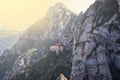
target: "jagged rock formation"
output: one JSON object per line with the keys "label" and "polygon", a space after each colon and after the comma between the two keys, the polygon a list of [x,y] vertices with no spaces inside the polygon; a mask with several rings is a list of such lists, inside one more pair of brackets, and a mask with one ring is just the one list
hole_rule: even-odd
{"label": "jagged rock formation", "polygon": [[75,25],[74,34],[73,53],[73,57],[72,70],[70,80],[120,80],[120,71],[119,73],[120,67],[120,45],[119,41],[120,37],[120,20],[119,5],[117,1],[118,0],[96,0],[96,2],[92,5],[90,7],[85,13],[82,20],[78,20]]}
{"label": "jagged rock formation", "polygon": [[55,80],[69,80],[62,74],[60,74],[60,76]]}

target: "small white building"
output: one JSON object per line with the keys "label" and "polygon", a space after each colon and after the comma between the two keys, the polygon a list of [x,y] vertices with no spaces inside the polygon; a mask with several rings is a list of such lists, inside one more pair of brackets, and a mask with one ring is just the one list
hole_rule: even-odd
{"label": "small white building", "polygon": [[61,43],[57,43],[54,45],[50,46],[50,51],[55,51],[56,53],[63,52],[64,48],[64,47]]}

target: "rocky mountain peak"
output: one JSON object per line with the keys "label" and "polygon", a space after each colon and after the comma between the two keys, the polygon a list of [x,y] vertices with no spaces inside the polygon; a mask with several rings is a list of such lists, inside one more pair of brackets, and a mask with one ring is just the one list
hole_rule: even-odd
{"label": "rocky mountain peak", "polygon": [[53,6],[50,7],[47,12],[46,15],[49,16],[53,17],[54,16],[61,15],[67,12],[68,16],[70,13],[68,12],[72,12],[62,3],[59,2],[57,3]]}
{"label": "rocky mountain peak", "polygon": [[64,3],[59,2],[55,4],[54,7],[63,8],[67,7],[63,4]]}

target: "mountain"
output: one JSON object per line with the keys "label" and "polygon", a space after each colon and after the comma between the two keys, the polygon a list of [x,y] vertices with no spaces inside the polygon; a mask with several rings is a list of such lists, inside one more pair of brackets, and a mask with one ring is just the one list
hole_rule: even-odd
{"label": "mountain", "polygon": [[[43,19],[40,20],[28,28],[28,30],[21,36],[20,37],[17,43],[9,50],[4,53],[8,54],[4,56],[5,58],[1,57],[3,62],[0,65],[4,66],[7,64],[2,64],[7,62],[9,63],[6,63],[10,65],[8,70],[2,72],[6,72],[3,78],[3,80],[68,80],[120,80],[120,1],[118,0],[96,0],[87,10],[84,14],[82,12],[78,15],[72,12],[66,7],[61,3],[58,3],[51,7],[50,8]],[[14,58],[10,58],[10,56],[15,56]]]}
{"label": "mountain", "polygon": [[[54,53],[53,49],[54,47],[56,52],[54,54],[59,56],[59,52],[61,52],[65,53],[64,50],[67,52],[69,52],[68,54],[64,54],[68,56],[69,59],[66,60],[66,64],[64,63],[62,64],[62,60],[58,60],[58,64],[59,62],[61,65],[59,65],[53,64],[52,60],[50,66],[52,63],[54,67],[56,65],[56,67],[52,68],[51,66],[50,70],[54,70],[58,67],[61,66],[60,69],[63,65],[63,67],[67,65],[67,66],[71,64],[70,62],[70,58],[72,57],[72,52],[70,51],[72,46],[73,45],[68,43],[71,43],[73,39],[72,32],[72,26],[71,26],[74,21],[75,20],[77,15],[75,14],[64,6],[62,3],[57,3],[57,4],[51,7],[50,8],[46,14],[46,16],[42,19],[38,21],[29,27],[25,33],[21,36],[19,38],[18,42],[9,50],[4,53],[7,54],[5,57],[10,55],[15,56],[15,60],[11,60],[10,65],[11,63],[10,69],[6,71],[5,76],[4,74],[3,80],[8,80],[14,76],[25,71],[23,70],[26,69],[30,67],[34,66],[35,63],[43,63],[41,61],[48,57],[48,59],[52,50]],[[38,66],[44,68],[45,64],[47,66],[49,66],[50,65],[45,63],[44,66],[40,65]],[[48,67],[45,68],[44,70],[43,68],[43,73],[47,72],[46,71],[46,68],[48,69],[50,68]],[[53,58],[53,60],[56,60],[56,57],[52,57],[51,59],[51,56],[49,60],[50,60]],[[33,73],[36,72],[37,69],[33,69]],[[56,47],[60,48],[58,47],[61,46],[60,50],[56,48]],[[9,61],[12,58],[8,58]],[[2,65],[4,65],[5,62],[1,64]],[[65,71],[66,69],[68,70],[69,68],[68,69],[65,67]],[[6,61],[6,59],[4,60],[3,58],[3,61]],[[46,74],[46,76],[48,76],[47,73]],[[49,61],[46,61],[47,62],[49,63]],[[65,60],[67,58],[66,56]],[[68,73],[65,74],[68,75]],[[70,55],[71,57],[69,58]],[[69,74],[70,76],[70,71]],[[53,72],[52,74],[54,75]],[[33,79],[34,75],[32,78]],[[55,78],[57,77],[52,77]],[[60,57],[62,58],[62,56]],[[49,72],[48,74],[50,74]],[[44,76],[43,78],[45,78]],[[69,35],[70,34],[72,35]],[[67,46],[69,47],[66,47]],[[64,58],[63,59],[64,61]]]}

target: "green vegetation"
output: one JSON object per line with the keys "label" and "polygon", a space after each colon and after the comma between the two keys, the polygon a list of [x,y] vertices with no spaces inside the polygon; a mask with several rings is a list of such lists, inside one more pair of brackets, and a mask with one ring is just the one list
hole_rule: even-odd
{"label": "green vegetation", "polygon": [[52,52],[51,52],[44,58],[30,67],[26,69],[25,70],[24,72],[18,75],[13,77],[11,80],[56,80],[56,79],[60,74],[64,74],[67,78],[69,78],[71,70],[71,61],[72,51],[64,51],[64,52],[59,54],[58,56],[54,54],[56,53]]}

